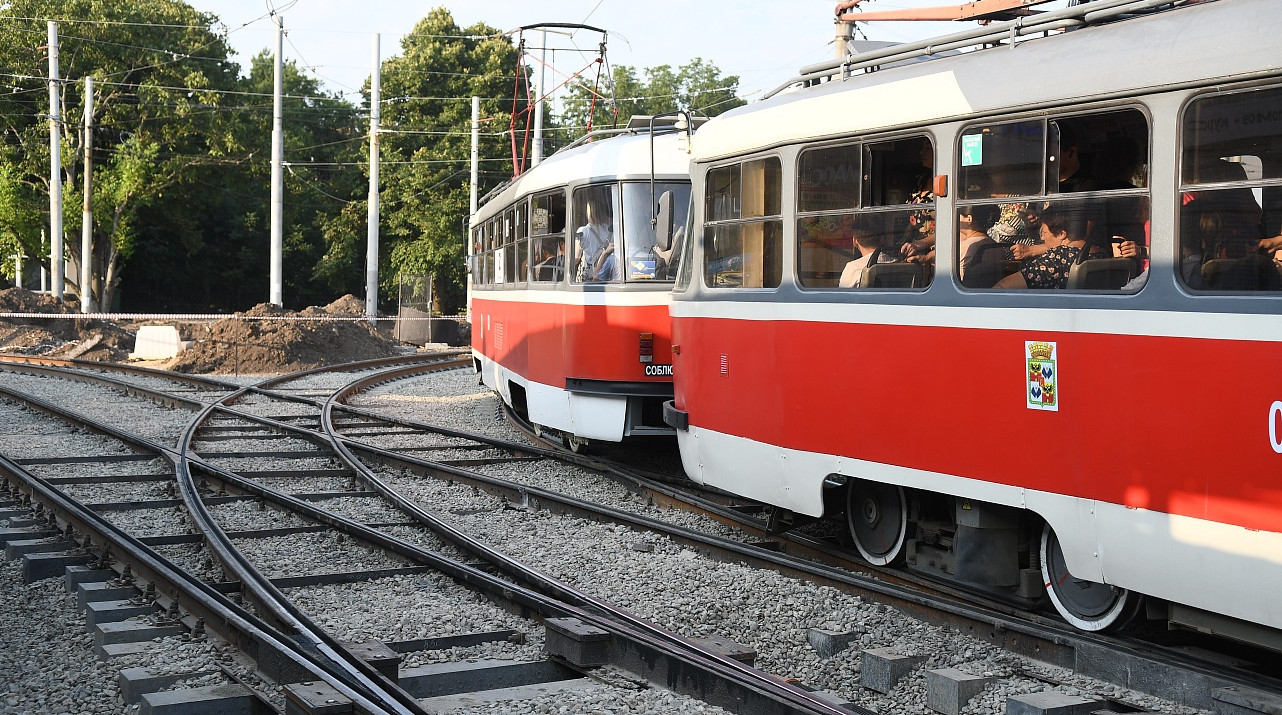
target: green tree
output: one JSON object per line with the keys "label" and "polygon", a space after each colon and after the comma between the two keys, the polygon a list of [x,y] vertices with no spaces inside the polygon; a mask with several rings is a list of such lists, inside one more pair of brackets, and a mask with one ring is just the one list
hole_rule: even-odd
{"label": "green tree", "polygon": [[[485,24],[460,28],[446,9],[436,8],[402,39],[401,54],[385,61],[382,67],[381,193],[381,255],[389,258],[380,268],[380,283],[389,293],[398,273],[426,273],[432,275],[438,311],[456,313],[464,304],[466,246],[462,222],[467,215],[471,132],[471,96],[481,97],[482,128],[480,142],[482,194],[511,176],[511,117],[526,106],[512,99],[517,52],[510,40]],[[335,264],[363,256],[365,205],[351,204],[326,225],[327,250],[317,272],[329,276],[340,270]]]}
{"label": "green tree", "polygon": [[609,84],[594,90],[593,84],[584,77],[572,83],[563,105],[563,120],[568,132],[580,134],[586,129],[590,110],[593,129],[625,125],[632,115],[653,115],[680,110],[690,111],[698,115],[714,116],[746,103],[737,97],[739,77],[723,76],[716,66],[698,57],[674,70],[670,65],[661,65],[644,70],[645,80],[640,79],[635,68],[626,65],[614,66]]}
{"label": "green tree", "polygon": [[[220,90],[235,89],[237,67],[228,61],[225,39],[209,29],[215,19],[176,0],[12,0],[0,12],[0,65],[12,84],[10,93],[0,97],[5,151],[0,153],[1,173],[21,184],[18,196],[48,195],[48,128],[42,118],[47,64],[44,48],[48,34],[44,18],[76,20],[59,24],[60,74],[66,78],[59,91],[64,192],[68,290],[79,295],[90,287],[78,285],[80,211],[83,92],[79,79],[92,74],[99,90],[95,99],[93,272],[99,305],[109,305],[120,283],[123,264],[136,247],[139,210],[162,199],[166,191],[183,181],[188,167],[215,154],[223,140],[215,119],[222,97]],[[6,223],[0,232],[21,244],[22,252],[48,266],[48,256],[26,219],[34,209],[17,214],[6,210],[0,217]]]}

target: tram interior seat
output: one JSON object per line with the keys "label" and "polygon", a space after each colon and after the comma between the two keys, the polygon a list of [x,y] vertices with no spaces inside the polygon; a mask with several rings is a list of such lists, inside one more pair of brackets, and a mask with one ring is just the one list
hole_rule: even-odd
{"label": "tram interior seat", "polygon": [[975,289],[990,289],[1000,280],[1014,271],[1011,267],[1013,263],[1008,254],[1008,246],[988,239],[982,239],[971,246],[963,260],[967,267],[962,283],[963,287]]}
{"label": "tram interior seat", "polygon": [[1248,255],[1241,258],[1230,258],[1212,259],[1203,264],[1201,289],[1209,290],[1260,291],[1282,291],[1282,267],[1264,255]]}
{"label": "tram interior seat", "polygon": [[1068,290],[1119,290],[1135,277],[1137,272],[1136,261],[1131,258],[1092,258],[1073,264],[1070,268],[1066,286]]}
{"label": "tram interior seat", "polygon": [[879,263],[866,267],[860,279],[860,287],[869,288],[918,288],[924,285],[925,274],[922,264],[916,263],[900,262],[902,263]]}

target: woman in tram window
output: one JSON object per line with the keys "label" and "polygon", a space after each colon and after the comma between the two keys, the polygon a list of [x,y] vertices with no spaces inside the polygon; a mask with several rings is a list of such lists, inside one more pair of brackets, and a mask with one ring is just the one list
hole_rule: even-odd
{"label": "woman in tram window", "polygon": [[1069,270],[1077,260],[1086,244],[1086,237],[1072,236],[1068,233],[1072,222],[1069,214],[1056,206],[1050,206],[1041,215],[1041,229],[1042,239],[1047,248],[1045,252],[1024,262],[1019,271],[1000,280],[994,287],[1002,289],[1063,289],[1067,287]]}

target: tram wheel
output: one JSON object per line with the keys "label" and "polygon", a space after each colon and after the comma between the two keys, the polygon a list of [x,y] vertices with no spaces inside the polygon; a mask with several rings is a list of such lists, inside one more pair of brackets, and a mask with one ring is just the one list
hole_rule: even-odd
{"label": "tram wheel", "polygon": [[1099,632],[1121,628],[1138,613],[1141,602],[1141,595],[1129,590],[1110,585],[1076,578],[1068,571],[1061,546],[1052,528],[1047,524],[1044,528],[1041,541],[1040,556],[1042,577],[1049,596],[1058,613],[1073,626],[1086,631]]}
{"label": "tram wheel", "polygon": [[573,434],[566,433],[564,439],[566,445],[574,454],[583,454],[587,449],[589,443],[587,439]]}
{"label": "tram wheel", "polygon": [[902,487],[859,479],[852,479],[848,487],[846,511],[849,530],[858,551],[862,557],[874,565],[883,566],[903,561],[908,522],[907,501]]}

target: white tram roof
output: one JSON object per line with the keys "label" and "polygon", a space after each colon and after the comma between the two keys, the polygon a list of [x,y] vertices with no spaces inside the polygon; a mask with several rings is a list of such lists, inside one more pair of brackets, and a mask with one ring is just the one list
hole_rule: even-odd
{"label": "white tram roof", "polygon": [[694,139],[693,158],[698,163],[791,143],[971,118],[997,111],[1006,112],[1130,95],[1162,88],[1203,84],[1247,76],[1278,76],[1282,58],[1275,45],[1282,28],[1277,0],[1217,0],[1017,42],[1014,47],[1005,45],[881,69],[786,92],[712,118]]}
{"label": "white tram roof", "polygon": [[[521,197],[549,189],[593,182],[625,180],[649,180],[651,173],[650,134],[643,132],[636,134],[621,134],[557,152],[509,182],[499,193],[493,195],[478,210],[473,222],[482,217],[487,218]],[[654,177],[659,180],[688,179],[690,155],[687,151],[687,137],[684,131],[658,134],[654,135]]]}

